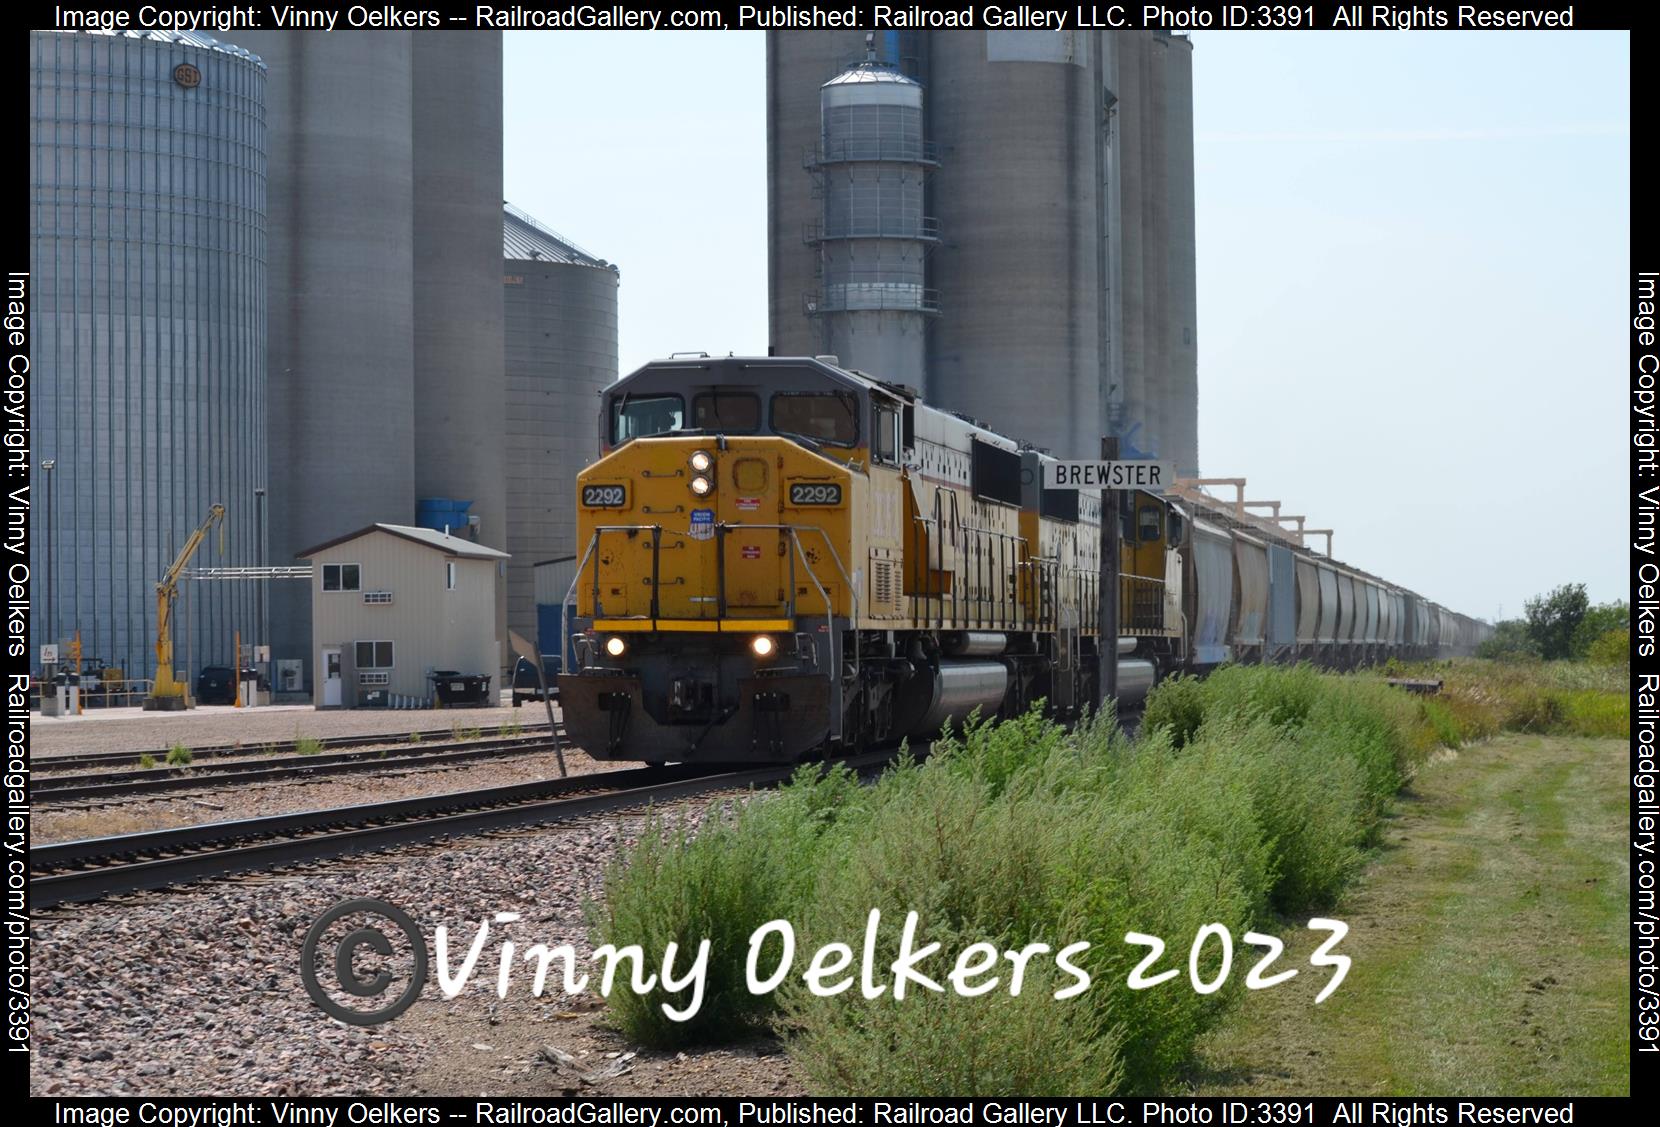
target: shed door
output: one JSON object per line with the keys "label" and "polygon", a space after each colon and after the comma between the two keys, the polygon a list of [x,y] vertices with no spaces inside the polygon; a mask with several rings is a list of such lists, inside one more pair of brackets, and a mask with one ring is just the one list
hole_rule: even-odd
{"label": "shed door", "polygon": [[340,648],[322,648],[320,665],[323,671],[322,707],[339,707],[342,703],[342,652]]}

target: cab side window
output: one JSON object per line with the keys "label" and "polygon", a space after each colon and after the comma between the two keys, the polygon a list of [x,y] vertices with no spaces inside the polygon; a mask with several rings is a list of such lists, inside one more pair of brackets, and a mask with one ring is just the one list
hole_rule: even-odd
{"label": "cab side window", "polygon": [[1140,508],[1138,515],[1139,540],[1144,543],[1160,540],[1162,533],[1162,513],[1156,505],[1148,504]]}
{"label": "cab side window", "polygon": [[900,439],[898,411],[889,405],[878,403],[875,408],[874,442],[873,457],[876,462],[896,466],[899,462]]}

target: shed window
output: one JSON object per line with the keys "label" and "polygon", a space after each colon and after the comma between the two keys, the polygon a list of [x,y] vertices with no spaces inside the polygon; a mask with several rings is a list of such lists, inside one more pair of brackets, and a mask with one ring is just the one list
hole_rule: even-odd
{"label": "shed window", "polygon": [[323,564],[321,571],[322,590],[326,592],[351,591],[360,591],[360,564]]}
{"label": "shed window", "polygon": [[356,641],[355,646],[355,665],[358,670],[383,669],[390,669],[394,667],[394,646],[392,641]]}
{"label": "shed window", "polygon": [[446,590],[455,590],[457,586],[457,564],[453,561],[446,561]]}

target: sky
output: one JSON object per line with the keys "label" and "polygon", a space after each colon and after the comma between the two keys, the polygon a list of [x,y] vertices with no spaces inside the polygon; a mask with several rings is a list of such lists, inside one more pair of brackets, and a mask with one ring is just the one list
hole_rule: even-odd
{"label": "sky", "polygon": [[[1561,583],[1584,582],[1594,603],[1626,597],[1625,331],[1629,267],[1629,36],[1622,33],[1196,33],[1194,42],[1200,464],[1207,476],[1246,476],[1251,498],[1277,499],[1315,527],[1335,527],[1335,556],[1462,612],[1491,620],[1521,615],[1524,601]],[[760,33],[529,33],[505,36],[505,194],[510,201],[620,270],[620,371],[675,351],[765,353],[767,324],[764,36]]]}

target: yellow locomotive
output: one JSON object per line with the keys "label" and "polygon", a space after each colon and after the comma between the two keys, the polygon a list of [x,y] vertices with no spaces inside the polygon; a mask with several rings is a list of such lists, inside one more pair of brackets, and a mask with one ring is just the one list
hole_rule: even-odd
{"label": "yellow locomotive", "polygon": [[[654,361],[605,390],[600,420],[601,457],[580,474],[577,486],[576,663],[559,678],[562,709],[571,739],[597,758],[652,761],[786,761],[827,750],[937,733],[949,718],[1017,713],[1042,697],[1063,717],[1095,700],[1102,652],[1096,629],[1100,502],[1095,494],[1040,490],[1042,455],[971,420],[924,405],[915,390],[841,368],[829,358],[731,358]],[[1165,576],[1182,518],[1161,497],[1131,492],[1124,511],[1120,638],[1109,649],[1120,668],[1120,698],[1140,698],[1160,672],[1184,660],[1178,575]]]}

